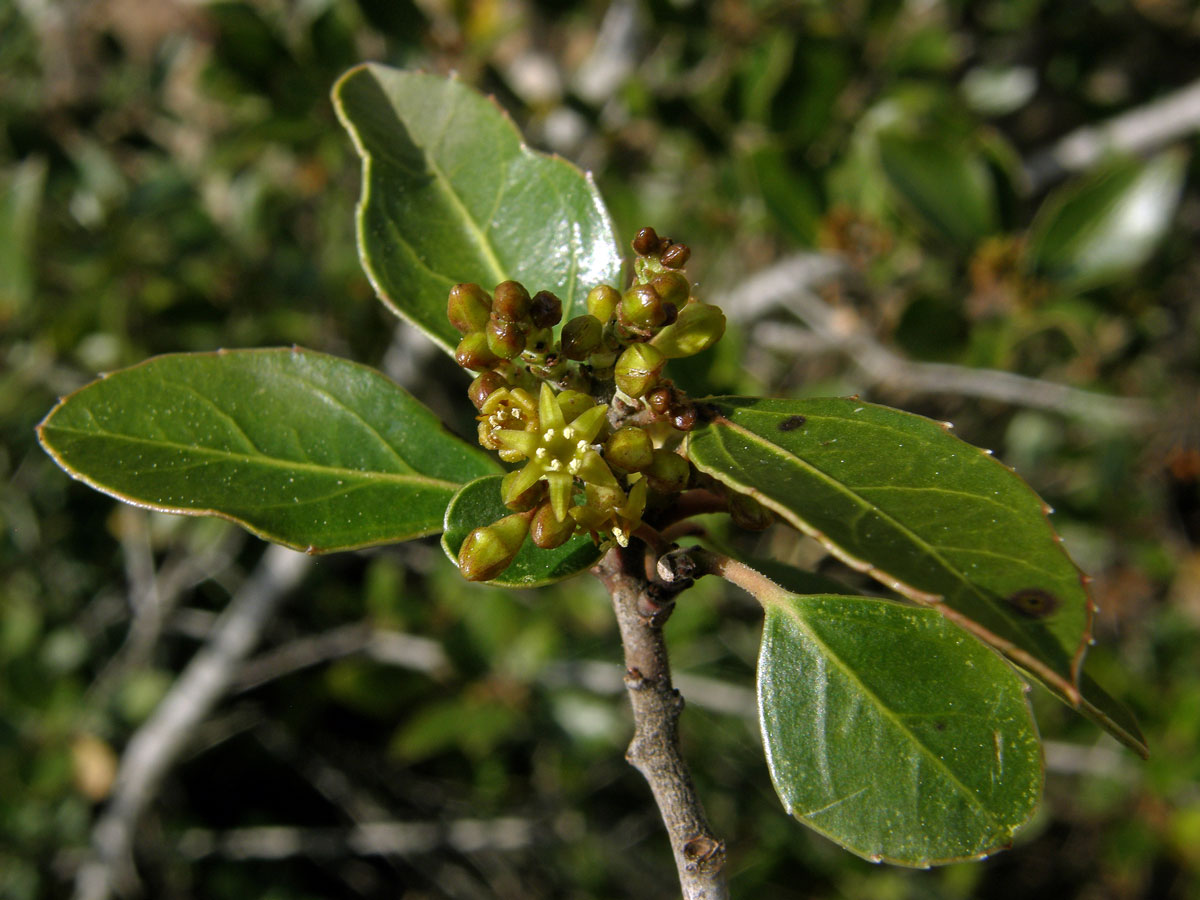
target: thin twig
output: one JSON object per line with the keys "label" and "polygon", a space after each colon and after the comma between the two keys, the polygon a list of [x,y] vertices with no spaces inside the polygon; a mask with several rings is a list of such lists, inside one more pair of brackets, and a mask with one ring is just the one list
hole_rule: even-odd
{"label": "thin twig", "polygon": [[92,831],[93,856],[80,867],[76,877],[75,900],[106,900],[115,890],[127,894],[137,883],[132,861],[132,848],[137,826],[162,781],[202,721],[225,694],[240,665],[259,640],[262,631],[285,594],[298,583],[311,561],[303,555],[274,545],[267,549],[254,573],[231,598],[207,644],[196,654],[151,716],[132,737],[123,753],[110,803]]}
{"label": "thin twig", "polygon": [[1174,92],[1121,114],[1099,125],[1082,127],[1064,136],[1048,148],[1033,154],[1023,169],[1032,191],[1036,193],[1064,175],[1089,169],[1108,153],[1145,154],[1176,140],[1200,131],[1200,79]]}
{"label": "thin twig", "polygon": [[908,360],[882,345],[852,310],[831,308],[816,292],[814,287],[844,271],[844,266],[834,259],[818,254],[805,253],[789,257],[753,275],[736,290],[716,301],[733,317],[750,323],[775,307],[786,309],[808,326],[804,329],[782,323],[763,324],[754,330],[754,342],[760,346],[782,350],[794,356],[798,342],[815,335],[822,349],[839,353],[855,365],[871,384],[918,393],[943,394],[986,398],[1021,407],[1043,409],[1067,416],[1119,427],[1143,426],[1153,422],[1156,414],[1153,405],[1141,399],[1110,396],[1003,371]]}
{"label": "thin twig", "polygon": [[725,900],[728,896],[725,872],[726,855],[724,844],[713,835],[679,747],[677,725],[684,701],[673,686],[661,626],[669,610],[670,599],[664,603],[644,576],[643,555],[632,549],[613,548],[594,570],[611,595],[625,653],[625,682],[633,711],[635,732],[625,757],[647,780],[664,821],[673,850],[684,900]]}
{"label": "thin twig", "polygon": [[222,831],[194,828],[183,833],[178,849],[185,858],[195,860],[214,855],[236,860],[266,859],[275,860],[296,856],[316,858],[341,858],[347,855],[407,856],[430,853],[445,847],[467,854],[490,850],[511,851],[525,848],[534,842],[535,828],[529,820],[517,818],[504,818],[489,821],[469,819],[440,822],[413,822],[381,821],[360,824],[347,829],[268,826],[237,828]]}

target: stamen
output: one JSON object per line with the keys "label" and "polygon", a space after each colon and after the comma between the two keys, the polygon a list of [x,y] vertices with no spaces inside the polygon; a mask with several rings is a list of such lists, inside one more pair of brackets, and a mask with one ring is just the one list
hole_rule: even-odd
{"label": "stamen", "polygon": [[543,460],[547,458],[548,452],[545,447],[538,447],[535,451],[535,457]]}
{"label": "stamen", "polygon": [[586,452],[589,448],[588,443],[584,440],[579,440],[576,445],[576,452],[580,454]]}
{"label": "stamen", "polygon": [[546,428],[543,434],[543,441],[548,442],[555,437],[556,431],[554,428]]}
{"label": "stamen", "polygon": [[556,472],[560,471],[562,467],[561,461],[557,459],[553,459],[548,463],[546,467],[549,471]]}
{"label": "stamen", "polygon": [[563,430],[562,435],[564,440],[571,441],[574,437],[574,429],[570,426],[566,426]]}

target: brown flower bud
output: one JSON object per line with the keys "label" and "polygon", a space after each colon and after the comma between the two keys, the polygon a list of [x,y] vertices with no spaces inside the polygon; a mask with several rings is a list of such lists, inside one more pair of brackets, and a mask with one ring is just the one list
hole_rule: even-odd
{"label": "brown flower bud", "polygon": [[530,535],[534,544],[538,547],[545,550],[553,549],[562,545],[574,535],[577,526],[574,517],[567,516],[561,521],[556,518],[552,504],[547,502],[540,507],[534,515],[530,530]]}
{"label": "brown flower bud", "polygon": [[521,322],[528,317],[532,301],[527,289],[518,282],[509,280],[501,283],[495,288],[492,309],[493,316],[513,322]]}
{"label": "brown flower bud", "polygon": [[482,373],[474,379],[468,389],[468,394],[474,406],[481,410],[487,398],[497,389],[508,386],[508,382],[498,373],[490,370]]}
{"label": "brown flower bud", "polygon": [[673,243],[661,253],[661,261],[664,267],[674,269],[683,268],[690,257],[690,249],[687,245],[680,243]]}
{"label": "brown flower bud", "polygon": [[690,403],[676,406],[671,410],[671,421],[672,427],[678,430],[687,432],[692,430],[695,426],[697,419],[697,413],[695,407]]}
{"label": "brown flower bud", "polygon": [[564,325],[560,338],[562,353],[569,359],[581,361],[587,358],[600,344],[603,332],[603,325],[594,315],[586,314],[572,319]]}
{"label": "brown flower bud", "polygon": [[455,357],[458,364],[464,368],[477,371],[490,369],[499,363],[500,359],[489,349],[487,335],[483,332],[474,332],[463,337],[456,350]]}
{"label": "brown flower bud", "polygon": [[540,291],[532,297],[529,313],[530,318],[536,328],[550,328],[557,324],[561,321],[563,313],[562,300],[550,291]]}
{"label": "brown flower bud", "polygon": [[481,331],[486,327],[491,308],[491,298],[478,284],[470,283],[455,284],[450,291],[447,302],[447,315],[452,325],[463,335]]}
{"label": "brown flower bud", "polygon": [[659,237],[654,229],[650,227],[643,227],[637,233],[632,242],[632,249],[640,256],[649,256],[657,254],[660,243]]}
{"label": "brown flower bud", "polygon": [[673,391],[670,385],[664,385],[654,389],[646,395],[646,401],[652,411],[657,415],[664,415],[669,411],[673,402]]}

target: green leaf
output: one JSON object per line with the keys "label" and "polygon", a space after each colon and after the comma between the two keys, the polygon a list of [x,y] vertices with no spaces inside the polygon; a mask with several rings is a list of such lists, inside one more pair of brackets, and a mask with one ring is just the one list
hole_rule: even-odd
{"label": "green leaf", "polygon": [[347,72],[334,87],[333,101],[363,160],[363,187],[357,215],[358,239],[363,265],[382,301],[451,352],[461,338],[445,317],[447,294],[453,283],[475,282],[489,289],[508,278],[520,281],[531,291],[552,290],[563,300],[565,321],[585,311],[586,292],[601,282],[621,287],[621,255],[609,216],[590,177],[562,159],[530,151],[510,120],[495,103],[458,81],[369,63]]}
{"label": "green leaf", "polygon": [[[513,587],[534,587],[558,581],[590,568],[601,558],[602,552],[587,536],[577,535],[558,548],[551,550],[541,550],[528,538],[509,567],[489,584]],[[512,512],[502,503],[500,486],[503,476],[489,475],[465,485],[453,498],[446,510],[441,544],[448,557],[457,564],[458,551],[468,534],[477,527],[489,525]]]}
{"label": "green leaf", "polygon": [[1134,272],[1151,256],[1166,233],[1181,195],[1187,159],[1186,153],[1168,151],[1145,163],[1132,160],[1121,161],[1097,171],[1081,181],[1064,186],[1047,198],[1036,216],[1030,232],[1027,263],[1037,275],[1060,282],[1076,290],[1084,290],[1120,279]]}
{"label": "green leaf", "polygon": [[499,468],[487,455],[450,434],[429,410],[378,372],[355,363],[301,349],[269,349],[161,356],[106,376],[60,401],[37,429],[42,446],[70,475],[118,499],[163,511],[225,517],[266,539],[315,553],[400,541],[439,531],[446,505],[462,483]]}
{"label": "green leaf", "polygon": [[759,708],[767,760],[777,792],[792,815],[848,849],[871,860],[919,867],[980,857],[1009,846],[1013,832],[1030,818],[1042,791],[1041,747],[1023,683],[1003,660],[931,610],[909,608],[889,601],[858,597],[793,595],[768,599],[758,669]]}
{"label": "green leaf", "polygon": [[851,399],[786,400],[719,398],[712,402],[715,419],[690,435],[685,449],[696,466],[735,490],[752,495],[799,529],[819,540],[836,556],[910,598],[936,608],[1037,675],[1077,706],[1079,672],[1090,635],[1092,607],[1078,571],[1047,522],[1047,508],[1025,482],[987,454],[953,437],[944,423]]}
{"label": "green leaf", "polygon": [[46,173],[46,162],[39,158],[31,158],[15,166],[12,171],[0,177],[0,323],[6,322],[26,307],[33,294],[34,272],[34,240],[38,213],[41,203]]}
{"label": "green leaf", "polygon": [[940,139],[919,137],[913,138],[892,134],[880,136],[878,144],[881,166],[893,191],[936,231],[963,250],[970,250],[984,237],[995,232],[998,226],[995,191],[989,170],[982,160],[962,146],[953,146]]}

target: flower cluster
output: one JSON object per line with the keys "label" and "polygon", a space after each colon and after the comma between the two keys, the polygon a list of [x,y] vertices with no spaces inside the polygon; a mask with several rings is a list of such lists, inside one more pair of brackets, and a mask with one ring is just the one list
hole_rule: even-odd
{"label": "flower cluster", "polygon": [[458,552],[461,571],[469,580],[491,580],[508,566],[528,535],[542,549],[558,547],[577,533],[589,533],[598,544],[612,540],[625,547],[649,507],[686,488],[693,475],[689,463],[671,447],[696,423],[696,406],[662,374],[666,360],[695,355],[722,337],[726,322],[719,308],[697,301],[682,270],[691,251],[645,228],[635,238],[634,284],[623,293],[606,284],[587,293],[587,312],[568,320],[555,338],[554,327],[562,321],[563,303],[549,290],[531,294],[516,281],[503,282],[490,294],[476,284],[455,284],[448,298],[448,317],[463,336],[455,353],[460,366],[479,372],[468,392],[478,410],[478,442],[507,462],[524,464],[504,477],[501,497],[513,514],[471,532]]}

